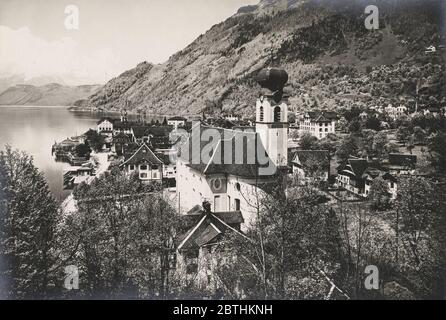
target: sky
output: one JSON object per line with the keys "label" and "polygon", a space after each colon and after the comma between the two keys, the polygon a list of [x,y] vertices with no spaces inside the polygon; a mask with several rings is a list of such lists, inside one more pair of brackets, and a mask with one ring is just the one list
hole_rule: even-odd
{"label": "sky", "polygon": [[[41,77],[57,77],[67,84],[73,85],[99,83],[103,83],[143,61],[163,63],[174,53],[182,49],[215,24],[221,22],[235,13],[239,7],[251,4],[257,4],[260,0],[0,0],[0,78],[13,75],[23,75],[26,80]],[[78,9],[78,23],[76,29],[75,12],[70,9],[72,4]],[[65,12],[68,5],[70,10]]]}

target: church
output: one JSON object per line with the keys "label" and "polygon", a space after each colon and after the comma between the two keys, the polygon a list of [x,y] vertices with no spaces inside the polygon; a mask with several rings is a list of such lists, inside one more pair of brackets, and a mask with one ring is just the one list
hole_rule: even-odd
{"label": "church", "polygon": [[191,132],[179,148],[179,152],[177,160],[177,195],[178,207],[181,214],[185,214],[194,207],[205,202],[210,203],[213,212],[223,212],[240,211],[246,224],[252,223],[255,219],[256,213],[260,205],[262,195],[268,187],[277,186],[283,187],[284,177],[288,171],[288,147],[287,143],[288,121],[288,96],[284,94],[283,89],[288,80],[288,75],[283,69],[269,68],[258,72],[257,81],[261,87],[256,104],[256,125],[248,130],[234,130],[205,126],[198,122],[194,123]]}

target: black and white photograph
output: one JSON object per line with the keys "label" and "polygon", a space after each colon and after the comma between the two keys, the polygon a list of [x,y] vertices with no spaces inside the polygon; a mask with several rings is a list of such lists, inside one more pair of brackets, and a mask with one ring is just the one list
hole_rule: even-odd
{"label": "black and white photograph", "polygon": [[[271,316],[279,310],[271,301],[355,300],[446,300],[446,0],[0,0],[0,300],[83,300],[175,301],[168,311],[169,319],[184,316],[203,318],[240,316]],[[205,301],[216,302],[215,308],[199,307]]]}

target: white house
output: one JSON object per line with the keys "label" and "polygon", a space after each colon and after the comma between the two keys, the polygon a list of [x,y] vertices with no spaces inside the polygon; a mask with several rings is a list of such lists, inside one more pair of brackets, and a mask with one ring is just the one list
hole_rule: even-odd
{"label": "white house", "polygon": [[144,142],[137,151],[132,154],[125,155],[125,162],[119,166],[129,174],[137,173],[140,180],[145,182],[154,181],[161,181],[163,178],[163,161],[157,156],[153,152]]}
{"label": "white house", "polygon": [[107,118],[103,119],[101,119],[101,120],[97,122],[97,132],[99,133],[108,134],[112,134],[114,129],[113,122],[111,119]]}
{"label": "white house", "polygon": [[306,112],[304,116],[300,121],[299,126],[299,131],[300,135],[308,133],[320,140],[324,138],[330,134],[335,134],[337,119],[337,114],[334,112],[322,111]]}
{"label": "white house", "polygon": [[172,126],[176,129],[180,127],[184,127],[186,124],[187,119],[183,117],[172,117],[167,120],[168,125]]}

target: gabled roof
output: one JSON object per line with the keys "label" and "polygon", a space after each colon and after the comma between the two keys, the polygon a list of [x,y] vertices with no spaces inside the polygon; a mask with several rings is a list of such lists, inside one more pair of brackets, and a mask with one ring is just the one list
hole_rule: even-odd
{"label": "gabled roof", "polygon": [[363,159],[349,159],[347,165],[338,168],[338,171],[343,174],[347,174],[355,177],[358,179],[362,177],[368,167],[368,163],[367,160]]}
{"label": "gabled roof", "polygon": [[[178,239],[178,250],[198,249],[203,246],[217,243],[226,232],[230,231],[238,233],[240,235],[245,237],[246,236],[237,229],[244,220],[240,211],[235,212],[215,213],[203,213],[199,215],[197,214],[182,216],[182,222],[187,224],[185,225],[191,228]],[[191,221],[195,221],[195,222],[191,227]]]}
{"label": "gabled roof", "polygon": [[349,164],[353,172],[357,177],[361,177],[368,166],[368,164],[367,160],[363,159],[350,159],[349,162]]}
{"label": "gabled roof", "polygon": [[[217,141],[202,141],[201,134],[194,134],[195,126],[189,138],[181,147],[179,156],[184,161],[188,162],[189,167],[206,175],[219,174],[233,175],[245,178],[264,178],[274,176],[277,168],[267,154],[258,134],[254,132],[245,132],[212,127],[207,127],[197,123],[196,126],[200,126],[200,133],[207,129],[216,130],[213,132],[219,135]],[[207,151],[209,151],[209,161],[204,162],[200,156]],[[272,174],[265,174],[259,175],[259,168],[267,169]],[[265,156],[261,159],[259,155]]]}
{"label": "gabled roof", "polygon": [[149,136],[160,137],[168,137],[173,128],[172,126],[133,126],[132,129],[133,129],[133,133],[136,138],[140,138]]}
{"label": "gabled roof", "polygon": [[292,162],[295,164],[304,168],[310,166],[314,166],[314,163],[317,163],[321,167],[325,169],[330,166],[330,155],[328,150],[297,150],[294,155]]}
{"label": "gabled roof", "polygon": [[127,155],[125,160],[123,164],[121,164],[121,166],[128,165],[137,165],[142,163],[146,163],[152,165],[159,165],[163,164],[163,163],[148,146],[144,143],[143,143],[139,149],[136,152],[129,156]]}
{"label": "gabled roof", "polygon": [[183,117],[177,116],[173,117],[172,117],[167,120],[169,121],[186,121],[187,119]]}
{"label": "gabled roof", "polygon": [[100,119],[97,123],[98,125],[105,121],[107,121],[113,124],[113,120],[110,118],[104,118]]}
{"label": "gabled roof", "polygon": [[336,112],[330,111],[321,111],[317,110],[315,111],[311,111],[307,112],[308,115],[312,121],[317,122],[330,122],[334,120],[338,120],[338,116]]}

